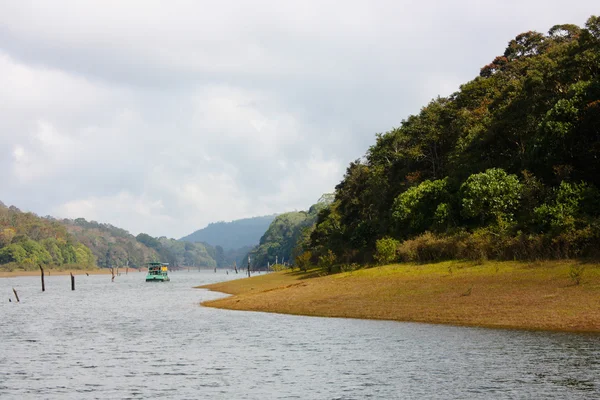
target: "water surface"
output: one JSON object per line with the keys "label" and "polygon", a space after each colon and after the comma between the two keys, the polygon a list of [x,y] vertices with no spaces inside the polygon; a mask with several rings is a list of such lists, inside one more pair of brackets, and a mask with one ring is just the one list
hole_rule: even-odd
{"label": "water surface", "polygon": [[[173,272],[169,283],[145,283],[141,272],[118,276],[112,284],[109,275],[76,276],[76,291],[71,291],[69,276],[48,276],[45,293],[41,293],[39,277],[0,278],[0,399],[145,399],[149,398],[198,399],[439,399],[492,398],[589,399],[600,398],[600,335],[483,329],[395,322],[320,318],[222,310],[200,307],[200,301],[218,298],[221,294],[192,288],[199,285],[242,276],[210,272]],[[15,303],[11,287],[17,288],[22,303]]]}

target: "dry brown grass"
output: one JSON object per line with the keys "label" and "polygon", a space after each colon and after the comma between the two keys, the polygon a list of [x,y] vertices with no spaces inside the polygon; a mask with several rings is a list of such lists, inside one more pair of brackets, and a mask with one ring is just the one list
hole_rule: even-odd
{"label": "dry brown grass", "polygon": [[235,295],[231,297],[202,303],[210,307],[303,315],[376,319],[508,328],[600,332],[600,264],[586,264],[581,285],[575,285],[569,278],[569,267],[578,261],[524,263],[516,262],[489,262],[482,265],[454,261],[426,265],[398,264],[306,279],[307,275],[316,273],[279,272],[261,276],[203,286],[209,289]]}

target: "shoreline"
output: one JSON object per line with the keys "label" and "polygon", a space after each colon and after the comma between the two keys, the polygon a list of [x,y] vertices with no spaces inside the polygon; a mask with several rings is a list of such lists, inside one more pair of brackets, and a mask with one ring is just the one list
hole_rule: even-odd
{"label": "shoreline", "polygon": [[581,285],[575,285],[569,278],[569,269],[579,261],[556,261],[531,263],[509,262],[489,262],[483,265],[466,262],[451,261],[434,264],[398,264],[359,270],[331,275],[318,276],[320,271],[314,269],[306,273],[287,271],[207,285],[198,287],[232,295],[225,298],[203,302],[202,306],[234,310],[268,312],[296,315],[384,320],[502,329],[588,333],[600,334],[600,264],[584,264],[585,269]]}
{"label": "shoreline", "polygon": [[[87,274],[92,275],[110,275],[112,270],[104,268],[99,269],[87,270],[65,270],[45,269],[45,276],[57,276],[68,275],[71,273],[76,276],[77,275],[83,275]],[[40,276],[40,270],[34,270],[32,271],[0,271],[0,278],[22,277],[27,276]],[[138,270],[131,268],[129,272],[136,273]],[[124,269],[119,269],[119,274],[125,274]],[[115,277],[116,275],[116,269],[115,271]]]}

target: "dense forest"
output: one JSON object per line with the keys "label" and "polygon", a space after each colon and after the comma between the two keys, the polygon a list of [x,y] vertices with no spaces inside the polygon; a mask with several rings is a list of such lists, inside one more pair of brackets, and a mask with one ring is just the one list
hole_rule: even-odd
{"label": "dense forest", "polygon": [[23,212],[13,206],[7,207],[0,201],[0,269],[10,271],[16,269],[35,270],[40,265],[78,269],[91,268],[95,266],[95,258],[90,249],[69,233],[66,227],[57,221],[49,218],[42,218],[30,212]]}
{"label": "dense forest", "polygon": [[456,258],[477,259],[537,259],[599,256],[600,228],[600,18],[592,16],[583,28],[570,24],[553,26],[547,34],[530,31],[520,34],[510,41],[504,52],[482,68],[479,75],[448,97],[437,97],[419,111],[403,120],[399,127],[379,135],[363,157],[351,163],[336,188],[334,203],[320,213],[310,235],[310,244],[306,249],[312,261],[327,264],[390,262],[403,260],[424,261]]}
{"label": "dense forest", "polygon": [[276,215],[270,215],[257,217],[241,219],[229,222],[218,222],[209,224],[208,226],[182,238],[179,240],[193,243],[200,242],[208,243],[213,246],[221,246],[225,252],[251,246],[255,246],[268,228],[270,224],[275,218]]}

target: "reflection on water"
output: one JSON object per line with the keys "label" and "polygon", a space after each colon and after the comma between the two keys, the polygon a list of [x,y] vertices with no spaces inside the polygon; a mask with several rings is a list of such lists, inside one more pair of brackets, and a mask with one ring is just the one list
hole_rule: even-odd
{"label": "reflection on water", "polygon": [[[587,399],[600,398],[600,335],[591,335],[479,329],[394,322],[317,318],[218,310],[198,306],[198,302],[222,296],[191,286],[237,277],[233,274],[206,272],[175,272],[170,283],[145,283],[143,274],[132,273],[118,277],[111,284],[109,276],[77,276],[77,291],[70,291],[69,276],[48,276],[46,293],[40,292],[39,277],[0,278],[0,307],[2,318],[0,329],[0,399],[42,398],[55,399],[171,398],[178,399],[360,399],[431,398],[435,399],[500,398]],[[8,302],[13,286],[18,290],[22,303]]]}

